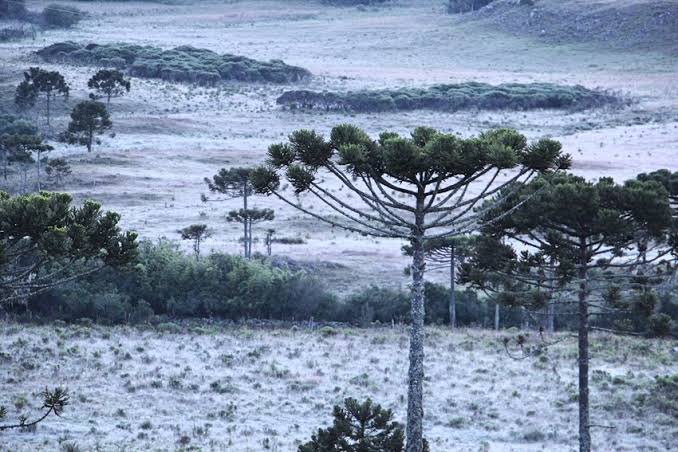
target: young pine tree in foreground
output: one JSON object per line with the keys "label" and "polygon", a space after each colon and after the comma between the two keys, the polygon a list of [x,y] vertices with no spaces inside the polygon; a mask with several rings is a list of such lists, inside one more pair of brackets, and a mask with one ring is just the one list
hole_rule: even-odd
{"label": "young pine tree in foreground", "polygon": [[[275,144],[269,147],[267,165],[255,169],[249,177],[256,192],[275,196],[295,208],[327,224],[364,235],[405,240],[412,246],[412,289],[407,422],[407,452],[423,451],[424,299],[425,244],[429,240],[466,234],[477,229],[482,212],[476,210],[482,200],[498,193],[511,182],[528,180],[536,174],[558,170],[569,166],[569,156],[562,156],[560,143],[544,139],[529,145],[524,136],[511,129],[492,130],[473,138],[465,139],[424,127],[416,128],[409,137],[390,132],[382,133],[376,141],[354,125],[343,124],[333,128],[328,140],[311,130],[300,130],[291,134],[287,143]],[[314,211],[300,204],[295,198],[304,194],[313,195],[321,201],[327,212]],[[289,181],[295,191],[291,199],[281,188],[282,176]],[[331,188],[331,180],[356,198],[349,200],[347,192],[339,193]]]}

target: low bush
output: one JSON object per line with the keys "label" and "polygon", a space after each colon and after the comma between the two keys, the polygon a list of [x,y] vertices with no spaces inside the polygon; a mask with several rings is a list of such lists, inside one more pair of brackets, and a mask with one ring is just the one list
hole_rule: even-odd
{"label": "low bush", "polygon": [[580,110],[605,106],[625,104],[624,100],[611,93],[589,89],[579,85],[572,86],[543,83],[493,85],[475,82],[457,84],[435,85],[428,88],[409,88],[359,91],[342,93],[301,90],[284,92],[277,100],[278,104],[290,109],[318,109],[328,111],[377,112],[426,109],[452,112],[460,110],[476,109],[481,110],[512,110],[559,109]]}
{"label": "low bush", "polygon": [[472,12],[472,11],[476,11],[489,4],[495,0],[449,0],[448,7],[448,12],[452,14]]}
{"label": "low bush", "polygon": [[77,64],[109,67],[128,71],[130,75],[145,78],[157,78],[174,82],[184,82],[205,85],[212,85],[220,81],[264,82],[277,83],[291,83],[300,81],[312,75],[306,69],[285,64],[282,60],[273,60],[265,62],[230,54],[221,55],[206,49],[200,49],[189,46],[183,46],[167,50],[149,46],[144,46],[121,43],[100,45],[96,44],[82,45],[68,41],[49,45],[36,53],[47,62],[68,62]]}

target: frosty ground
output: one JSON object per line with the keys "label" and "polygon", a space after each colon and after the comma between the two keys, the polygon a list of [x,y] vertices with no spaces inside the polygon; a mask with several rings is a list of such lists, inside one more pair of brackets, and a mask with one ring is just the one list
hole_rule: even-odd
{"label": "frosty ground", "polygon": [[[32,326],[4,324],[0,328],[0,382],[13,390],[0,396],[0,402],[8,406],[9,417],[39,412],[38,391],[46,386],[64,385],[70,390],[71,402],[62,418],[49,418],[33,432],[2,432],[1,451],[59,450],[59,444],[77,444],[83,450],[164,450],[292,451],[317,428],[330,422],[332,406],[347,397],[370,398],[394,410],[399,421],[405,421],[408,335],[405,328],[352,329],[266,328],[166,324],[158,328],[67,326]],[[471,329],[454,332],[438,327],[428,329],[425,394],[426,434],[434,451],[564,451],[575,450],[577,439],[576,341],[560,334],[547,340],[560,342],[544,355],[518,361],[508,356],[500,339],[505,335]],[[665,451],[675,447],[678,422],[647,401],[652,396],[654,377],[677,372],[678,350],[674,342],[593,335],[592,348],[592,411],[594,443],[600,451]]]}

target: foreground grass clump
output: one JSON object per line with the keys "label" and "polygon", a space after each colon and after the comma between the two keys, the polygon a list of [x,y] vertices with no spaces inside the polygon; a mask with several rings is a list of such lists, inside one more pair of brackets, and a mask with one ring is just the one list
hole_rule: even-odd
{"label": "foreground grass clump", "polygon": [[574,86],[543,83],[520,84],[516,83],[496,85],[474,82],[457,84],[434,85],[428,88],[409,88],[355,91],[343,93],[327,92],[316,92],[305,90],[286,91],[277,99],[277,103],[291,109],[297,108],[365,112],[400,111],[424,109],[444,111],[452,111],[473,109],[492,110],[569,109],[580,110],[624,103],[622,99],[608,92],[589,89],[579,85]]}
{"label": "foreground grass clump", "polygon": [[119,43],[99,45],[95,43],[84,45],[68,41],[49,45],[36,53],[46,61],[53,62],[67,62],[86,65],[94,65],[125,69],[133,76],[148,78],[157,78],[174,82],[185,82],[209,85],[222,81],[288,83],[297,82],[311,76],[310,72],[304,68],[288,65],[279,59],[265,62],[230,54],[221,55],[206,49],[200,49],[189,46],[182,46],[167,50],[156,47]]}

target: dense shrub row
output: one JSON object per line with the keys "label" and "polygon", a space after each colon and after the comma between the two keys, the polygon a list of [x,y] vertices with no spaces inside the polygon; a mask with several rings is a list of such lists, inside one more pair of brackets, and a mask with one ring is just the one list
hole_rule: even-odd
{"label": "dense shrub row", "polygon": [[206,49],[200,49],[189,46],[183,46],[168,50],[150,46],[144,46],[121,43],[100,45],[96,44],[83,45],[68,41],[54,44],[40,50],[36,53],[45,60],[52,62],[69,62],[79,64],[101,66],[128,70],[130,75],[147,78],[156,78],[176,82],[184,82],[211,85],[223,80],[231,80],[247,82],[291,83],[300,81],[310,76],[310,72],[302,68],[288,65],[279,59],[263,62],[237,55],[227,54],[221,55]]}
{"label": "dense shrub row", "polygon": [[[308,276],[308,272],[290,270],[284,260],[259,257],[249,261],[237,256],[215,253],[199,260],[179,250],[175,242],[161,241],[157,243],[141,243],[138,262],[134,267],[125,271],[109,269],[31,298],[26,305],[18,304],[9,307],[9,313],[34,318],[74,321],[85,318],[105,324],[134,323],[173,318],[260,319],[295,321],[313,320],[349,323],[364,326],[372,324],[408,323],[410,316],[410,292],[372,286],[360,290],[342,300],[327,290],[324,283]],[[456,291],[457,321],[459,326],[494,328],[496,304],[492,301],[479,299],[474,291]],[[426,283],[426,322],[430,324],[449,324],[449,288],[438,284]],[[528,324],[533,327],[545,323],[545,317],[538,313],[529,314],[517,307],[500,306],[500,324],[502,328],[519,327]],[[555,325],[557,330],[576,329],[577,313],[573,304],[562,304],[556,308]],[[593,326],[612,327],[619,321],[629,322],[628,318],[606,316],[592,320]],[[678,305],[667,297],[662,302],[661,312],[678,320]]]}
{"label": "dense shrub row", "polygon": [[425,109],[445,111],[453,111],[469,109],[495,110],[500,109],[520,110],[541,109],[585,109],[622,103],[621,99],[610,93],[586,88],[579,85],[573,86],[544,83],[520,84],[516,83],[496,85],[474,82],[457,84],[434,85],[428,88],[408,88],[358,91],[342,93],[299,90],[285,92],[277,99],[277,103],[288,108],[335,110],[359,112],[374,112]]}
{"label": "dense shrub row", "polygon": [[[175,318],[208,317],[238,320],[250,318],[285,320],[303,320],[336,321],[357,324],[407,322],[409,317],[409,294],[403,291],[371,287],[362,290],[342,301],[325,289],[325,285],[304,273],[270,265],[269,261],[263,258],[247,261],[237,256],[214,254],[199,260],[180,251],[173,242],[163,241],[156,244],[145,242],[141,244],[139,260],[135,267],[126,271],[108,269],[83,280],[77,281],[31,298],[26,306],[18,304],[9,308],[13,314],[29,313],[33,317],[71,321],[86,318],[108,324],[150,321],[155,315]],[[491,325],[494,305],[478,302],[474,292],[457,292],[458,306],[458,320],[461,325]],[[442,286],[427,283],[427,322],[440,324],[449,322],[447,305],[450,292]]]}

